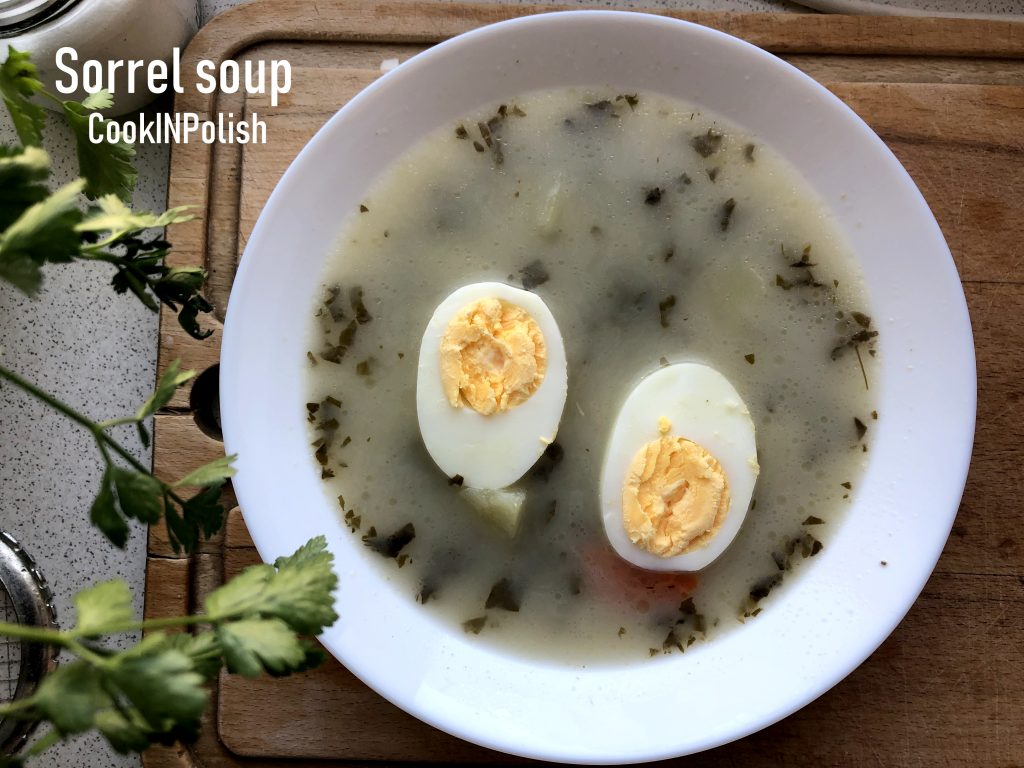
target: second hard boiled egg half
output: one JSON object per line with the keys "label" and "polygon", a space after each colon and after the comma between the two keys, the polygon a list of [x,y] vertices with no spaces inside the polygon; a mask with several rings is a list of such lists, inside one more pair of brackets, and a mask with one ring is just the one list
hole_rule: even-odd
{"label": "second hard boiled egg half", "polygon": [[696,363],[681,363],[663,367],[645,378],[630,392],[617,417],[607,447],[600,483],[602,520],[610,543],[617,554],[634,565],[651,570],[694,571],[710,565],[733,541],[746,515],[759,471],[753,423],[746,405],[730,382],[714,368]]}
{"label": "second hard boiled egg half", "polygon": [[466,487],[498,490],[518,481],[555,439],[566,399],[567,367],[563,339],[553,315],[538,295],[499,282],[483,282],[458,288],[440,303],[427,324],[421,344],[417,376],[417,413],[422,440],[435,463],[449,477],[460,476]]}

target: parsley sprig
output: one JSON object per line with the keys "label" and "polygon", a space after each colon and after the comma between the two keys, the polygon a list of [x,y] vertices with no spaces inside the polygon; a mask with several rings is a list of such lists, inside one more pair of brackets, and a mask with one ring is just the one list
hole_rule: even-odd
{"label": "parsley sprig", "polygon": [[[67,631],[0,623],[0,635],[56,645],[76,657],[46,677],[32,696],[0,706],[0,716],[49,722],[52,728],[36,745],[8,765],[20,765],[58,740],[96,728],[118,752],[142,751],[153,743],[167,744],[195,739],[209,698],[207,687],[222,668],[251,678],[264,673],[279,676],[309,669],[323,660],[322,650],[303,636],[318,634],[338,619],[333,607],[337,578],[332,568],[333,558],[322,535],[272,564],[253,565],[206,597],[202,615],[139,620],[133,614],[130,589],[123,580],[101,582],[75,596],[77,624]],[[147,633],[142,641],[128,650],[116,651],[104,643],[112,637],[141,630]],[[170,628],[192,628],[192,632],[165,633]]]}
{"label": "parsley sprig", "polygon": [[[142,444],[147,447],[151,443],[146,421],[170,401],[176,389],[194,376],[196,371],[181,371],[179,361],[173,361],[158,382],[156,390],[133,415],[101,422],[94,421],[7,368],[0,366],[0,380],[6,380],[50,406],[89,432],[93,438],[105,465],[99,490],[90,508],[90,519],[113,544],[123,549],[129,536],[129,521],[136,520],[145,524],[154,524],[164,520],[172,547],[176,550],[194,551],[200,541],[213,535],[221,529],[225,510],[219,499],[221,485],[236,472],[231,465],[236,456],[225,456],[196,469],[174,482],[167,482],[155,476],[109,433],[111,429],[123,425],[134,425]],[[186,488],[203,488],[191,497],[182,496]]]}
{"label": "parsley sprig", "polygon": [[[192,336],[202,339],[211,333],[199,326],[198,316],[213,309],[202,293],[205,271],[200,268],[167,265],[170,242],[148,236],[148,232],[194,219],[186,208],[175,208],[160,214],[132,211],[127,204],[138,176],[132,164],[135,148],[124,143],[89,142],[89,114],[111,106],[110,94],[101,91],[80,102],[63,101],[45,89],[28,55],[13,48],[0,68],[0,93],[23,146],[0,145],[0,277],[33,298],[41,289],[44,265],[83,261],[103,262],[115,267],[111,285],[118,294],[130,292],[154,312],[162,303],[178,313],[179,324]],[[91,433],[106,467],[90,515],[92,521],[116,546],[123,547],[128,539],[130,519],[151,525],[164,519],[173,549],[193,551],[201,540],[219,531],[225,511],[219,501],[219,488],[233,473],[230,456],[212,463],[173,483],[158,478],[138,462],[110,432],[113,427],[133,423],[145,448],[151,442],[145,422],[169,402],[175,390],[195,375],[173,364],[162,377],[153,396],[132,416],[97,423],[7,368],[0,365],[0,380],[15,385],[58,411]],[[55,101],[75,134],[81,177],[51,192],[47,185],[51,170],[49,156],[41,147],[46,112],[32,99],[40,96]],[[184,488],[201,488],[189,497]],[[99,117],[101,132],[106,119]]]}
{"label": "parsley sprig", "polygon": [[[89,121],[91,113],[111,107],[113,103],[112,95],[105,89],[89,96],[82,102],[67,101],[46,90],[28,53],[19,51],[9,45],[7,59],[0,67],[0,94],[11,117],[19,139],[25,147],[38,147],[42,144],[46,113],[33,99],[39,95],[55,103],[74,133],[81,173],[86,181],[85,193],[91,200],[111,193],[124,200],[129,200],[137,179],[137,173],[132,163],[135,156],[134,146],[125,142],[102,142],[94,145],[89,138]],[[101,135],[105,135],[106,118],[99,117],[97,126]]]}
{"label": "parsley sprig", "polygon": [[[76,595],[77,624],[64,630],[0,623],[0,636],[56,646],[74,659],[46,676],[31,696],[0,705],[0,716],[50,724],[50,729],[18,756],[0,760],[0,765],[21,765],[65,737],[97,729],[119,752],[142,751],[152,744],[194,740],[209,698],[208,685],[222,669],[247,676],[288,674],[314,666],[323,655],[305,636],[316,635],[336,620],[332,599],[337,580],[323,536],[273,564],[250,567],[206,597],[201,615],[141,620],[134,618],[130,590],[123,580],[102,582]],[[171,244],[148,231],[192,220],[191,212],[180,207],[161,214],[133,212],[127,205],[136,181],[133,147],[127,143],[89,142],[89,120],[98,120],[101,134],[106,121],[96,112],[112,105],[104,91],[79,102],[63,101],[45,90],[28,55],[12,48],[0,69],[0,95],[13,121],[21,146],[0,146],[0,277],[33,298],[40,292],[45,265],[82,261],[104,262],[115,268],[111,283],[116,293],[131,293],[153,311],[164,305],[177,312],[180,325],[196,339],[210,335],[199,327],[198,316],[213,309],[201,292],[206,273],[200,268],[169,266],[166,259]],[[190,551],[222,527],[224,516],[219,490],[234,473],[232,456],[221,457],[172,482],[156,477],[112,434],[116,427],[133,426],[144,447],[150,446],[149,421],[195,373],[173,362],[162,375],[153,394],[132,415],[97,422],[0,364],[0,385],[13,385],[51,407],[91,434],[105,467],[89,517],[114,545],[124,547],[133,521],[152,525],[164,520],[173,549]],[[55,102],[75,135],[81,178],[49,191],[50,158],[41,147],[46,112],[33,100],[39,96]],[[110,638],[141,630],[145,639],[124,651],[110,647]]]}
{"label": "parsley sprig", "polygon": [[[183,223],[194,218],[184,206],[160,214],[133,212],[128,206],[137,178],[134,146],[123,142],[90,142],[90,119],[95,119],[97,131],[104,136],[106,121],[98,112],[113,105],[109,92],[101,91],[80,102],[63,100],[46,90],[29,55],[10,47],[7,60],[0,66],[0,92],[22,146],[0,145],[0,276],[30,296],[37,296],[43,281],[43,266],[49,263],[65,263],[78,260],[106,262],[116,269],[111,283],[117,293],[131,292],[149,309],[156,311],[162,303],[178,313],[180,325],[195,338],[205,338],[211,331],[199,328],[198,315],[212,311],[212,306],[201,293],[205,272],[199,267],[171,267],[165,262],[171,244],[146,236],[148,230]],[[54,102],[74,134],[81,177],[50,193],[45,184],[50,172],[50,159],[41,147],[46,111],[32,99],[40,96]],[[79,203],[83,195],[92,202],[83,210]]]}

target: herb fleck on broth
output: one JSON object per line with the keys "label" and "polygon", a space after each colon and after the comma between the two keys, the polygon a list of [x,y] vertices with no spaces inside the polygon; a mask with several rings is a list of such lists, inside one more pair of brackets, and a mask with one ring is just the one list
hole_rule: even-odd
{"label": "herb fleck on broth", "polygon": [[697,136],[691,139],[690,144],[693,149],[703,158],[707,158],[719,150],[723,139],[723,134],[715,129],[709,129],[706,133]]}
{"label": "herb fleck on broth", "polygon": [[362,325],[367,323],[373,319],[366,307],[364,300],[364,293],[363,288],[359,286],[355,286],[350,291],[349,297],[352,310],[355,314],[355,318],[358,324]]}
{"label": "herb fleck on broth", "polygon": [[736,207],[736,203],[734,198],[730,198],[722,204],[719,220],[720,229],[724,232],[728,230]]}
{"label": "herb fleck on broth", "polygon": [[495,608],[512,612],[519,612],[521,604],[521,598],[517,590],[507,578],[503,578],[494,584],[485,602],[485,609]]}
{"label": "herb fleck on broth", "polygon": [[531,471],[531,476],[547,483],[551,475],[564,458],[564,450],[558,442],[551,442],[545,449],[541,456],[534,465]]}
{"label": "herb fleck on broth", "polygon": [[415,526],[410,522],[391,534],[386,536],[377,534],[376,529],[372,527],[368,534],[362,538],[363,543],[372,550],[387,558],[397,558],[404,548],[416,537]]}
{"label": "herb fleck on broth", "polygon": [[854,423],[857,435],[857,440],[859,441],[863,439],[867,432],[867,426],[862,420],[857,417],[854,417]]}
{"label": "herb fleck on broth", "polygon": [[670,324],[670,316],[677,303],[676,295],[669,295],[659,302],[659,320],[662,328],[668,328]]}
{"label": "herb fleck on broth", "polygon": [[327,348],[320,356],[326,361],[339,365],[352,344],[358,327],[358,320],[354,319],[340,332],[338,339],[338,343]]}
{"label": "herb fleck on broth", "polygon": [[525,290],[531,290],[547,282],[551,278],[545,266],[539,259],[535,259],[524,267],[519,270],[522,281],[522,285]]}
{"label": "herb fleck on broth", "polygon": [[437,592],[436,586],[431,582],[424,581],[416,597],[417,602],[421,604],[426,604],[430,598],[434,596]]}

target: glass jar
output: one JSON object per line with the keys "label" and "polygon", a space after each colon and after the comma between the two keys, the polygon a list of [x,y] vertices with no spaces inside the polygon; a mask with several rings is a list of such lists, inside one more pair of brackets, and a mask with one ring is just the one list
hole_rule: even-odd
{"label": "glass jar", "polygon": [[[96,59],[106,65],[108,60],[170,61],[173,47],[185,47],[198,28],[197,0],[0,0],[0,61],[6,60],[8,45],[30,53],[43,81],[56,94],[55,82],[66,77],[55,65],[56,51],[69,45],[77,51],[77,63],[70,65],[80,71],[85,60]],[[114,107],[108,113],[114,115],[136,110],[153,99],[147,88],[143,69],[136,78],[134,93],[128,93],[128,66],[117,68],[115,75]],[[86,96],[81,89],[65,98],[80,100]]]}

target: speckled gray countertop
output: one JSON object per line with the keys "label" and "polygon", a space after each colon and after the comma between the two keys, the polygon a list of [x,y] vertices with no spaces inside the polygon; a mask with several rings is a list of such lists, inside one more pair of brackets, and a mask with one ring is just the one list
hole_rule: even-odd
{"label": "speckled gray countertop", "polygon": [[[110,268],[96,263],[48,267],[43,291],[37,300],[28,300],[5,283],[0,283],[0,356],[4,365],[33,380],[81,411],[99,420],[132,413],[151,391],[155,375],[158,318],[132,299],[116,295],[109,289]],[[88,510],[99,482],[102,464],[89,436],[55,413],[10,387],[0,387],[0,527],[20,540],[39,563],[54,591],[60,619],[72,618],[71,597],[81,586],[118,575],[133,584],[137,611],[141,611],[144,580],[145,535],[140,528],[135,529],[124,552],[113,549],[88,523]],[[140,765],[139,757],[114,755],[98,738],[86,737],[57,745],[35,764],[87,768]],[[139,181],[134,198],[135,209],[161,210],[165,207],[169,156],[166,146],[143,145],[138,154]],[[783,0],[657,0],[557,0],[563,3],[758,11],[798,11],[804,8]],[[947,12],[1024,13],[1024,0],[883,0],[886,4]],[[46,142],[60,182],[77,174],[72,137],[57,120],[50,120]],[[249,0],[199,0],[200,19],[207,21],[220,12]],[[0,109],[0,142],[13,143],[15,136],[7,114]],[[808,0],[808,4],[840,4],[851,0]],[[148,464],[150,455],[138,446],[137,457]],[[125,445],[138,445],[131,435],[125,435]],[[164,102],[150,109],[169,108]]]}

